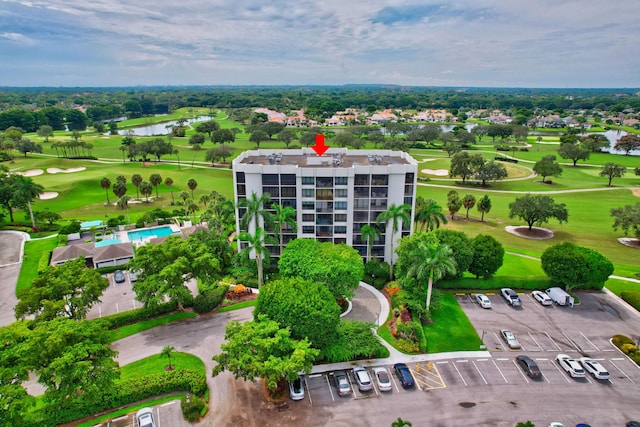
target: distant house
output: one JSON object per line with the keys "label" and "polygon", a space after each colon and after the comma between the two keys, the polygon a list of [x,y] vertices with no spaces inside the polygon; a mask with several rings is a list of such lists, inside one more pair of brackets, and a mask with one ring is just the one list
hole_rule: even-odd
{"label": "distant house", "polygon": [[58,247],[53,250],[50,264],[53,266],[58,266],[63,264],[68,261],[76,259],[81,256],[86,259],[88,267],[98,268],[107,266],[124,265],[134,258],[134,252],[131,243],[126,242],[117,244],[107,245],[100,247],[96,247],[94,243],[86,243],[74,244],[62,247]]}
{"label": "distant house", "polygon": [[62,247],[57,247],[53,250],[50,263],[53,266],[58,266],[63,264],[68,261],[74,260],[81,256],[86,259],[88,265],[93,265],[93,255],[95,248],[95,243],[81,243],[79,244],[75,244]]}

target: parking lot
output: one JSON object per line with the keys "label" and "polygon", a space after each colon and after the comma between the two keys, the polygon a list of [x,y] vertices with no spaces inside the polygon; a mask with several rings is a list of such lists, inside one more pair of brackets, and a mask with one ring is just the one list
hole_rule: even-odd
{"label": "parking lot", "polygon": [[[171,427],[188,426],[191,424],[184,420],[179,400],[174,400],[163,404],[152,407],[153,411],[153,415],[156,427]],[[103,421],[101,423],[97,423],[94,427],[139,427],[135,418],[135,412],[112,419]]]}

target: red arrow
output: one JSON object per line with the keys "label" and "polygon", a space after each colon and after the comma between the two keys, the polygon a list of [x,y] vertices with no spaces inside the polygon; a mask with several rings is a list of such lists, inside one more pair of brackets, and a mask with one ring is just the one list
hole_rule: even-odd
{"label": "red arrow", "polygon": [[316,134],[315,138],[316,142],[316,145],[310,147],[318,154],[318,156],[322,156],[330,147],[325,145],[325,139],[323,134]]}

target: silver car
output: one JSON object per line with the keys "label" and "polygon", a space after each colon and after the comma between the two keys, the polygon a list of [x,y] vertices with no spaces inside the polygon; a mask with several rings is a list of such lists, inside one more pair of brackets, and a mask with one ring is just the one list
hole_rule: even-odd
{"label": "silver car", "polygon": [[534,290],[533,292],[532,290],[532,295],[536,301],[538,301],[541,305],[545,306],[549,306],[553,305],[553,300],[544,292],[538,290]]}
{"label": "silver car", "polygon": [[520,343],[519,342],[511,331],[506,329],[502,329],[500,332],[502,337],[507,344],[510,349],[520,349],[521,347]]}
{"label": "silver car", "polygon": [[359,390],[363,392],[365,391],[369,391],[373,390],[373,384],[370,376],[368,372],[365,368],[361,367],[355,367],[352,372]]}
{"label": "silver car", "polygon": [[484,294],[477,294],[476,293],[475,298],[478,304],[483,308],[488,309],[492,308],[492,306],[491,302],[488,297]]}
{"label": "silver car", "polygon": [[299,375],[294,381],[290,381],[289,384],[290,395],[291,399],[295,401],[299,400],[303,400],[305,395],[303,380],[302,376]]}
{"label": "silver car", "polygon": [[153,416],[153,408],[143,408],[136,412],[136,417],[139,427],[156,427],[156,425]]}
{"label": "silver car", "polygon": [[386,368],[380,367],[373,369],[374,374],[378,387],[379,391],[391,391],[392,389],[391,378]]}

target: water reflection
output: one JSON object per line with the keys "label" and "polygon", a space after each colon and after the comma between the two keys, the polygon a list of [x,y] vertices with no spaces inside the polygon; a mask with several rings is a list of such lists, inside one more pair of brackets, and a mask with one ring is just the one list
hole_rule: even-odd
{"label": "water reflection", "polygon": [[[171,131],[173,126],[178,124],[177,120],[170,121],[151,125],[147,125],[133,128],[118,130],[118,135],[145,136],[168,135]],[[207,116],[199,116],[185,121],[186,125],[210,120],[211,118]]]}

